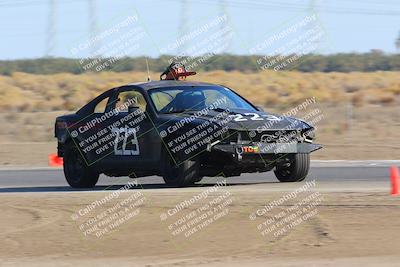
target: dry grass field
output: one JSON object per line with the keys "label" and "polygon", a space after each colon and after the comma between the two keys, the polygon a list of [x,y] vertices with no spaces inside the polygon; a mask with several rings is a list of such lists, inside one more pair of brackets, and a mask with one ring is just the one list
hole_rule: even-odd
{"label": "dry grass field", "polygon": [[[257,105],[264,106],[277,105],[292,106],[309,97],[315,97],[318,102],[325,103],[341,104],[345,102],[351,102],[356,106],[371,104],[394,105],[398,102],[400,94],[400,72],[346,73],[320,73],[280,72],[268,71],[252,73],[215,71],[197,74],[199,75],[189,80],[197,80],[226,85],[234,89]],[[8,112],[74,110],[86,103],[90,99],[107,89],[124,84],[146,80],[147,74],[141,72],[127,73],[102,72],[76,75],[65,73],[49,75],[39,75],[23,73],[14,73],[10,76],[0,76],[0,112]],[[152,79],[158,79],[158,73],[151,73]]]}
{"label": "dry grass field", "polygon": [[[393,159],[400,158],[400,145],[398,141],[400,136],[400,72],[346,73],[310,73],[269,71],[254,73],[214,71],[199,74],[189,80],[198,80],[225,85],[233,89],[257,105],[262,106],[268,111],[279,113],[287,112],[308,98],[315,98],[316,103],[308,106],[305,110],[300,110],[295,116],[300,118],[306,116],[308,121],[316,119],[315,124],[318,128],[318,142],[324,144],[324,149],[315,153],[313,158],[324,159]],[[102,92],[113,87],[133,82],[145,81],[147,74],[139,72],[126,73],[103,72],[77,75],[71,74],[38,75],[23,73],[14,73],[10,76],[0,76],[0,159],[0,166],[21,165],[47,165],[47,154],[57,150],[53,135],[54,117],[74,111]],[[318,110],[315,116],[307,117],[311,112]],[[159,75],[152,72],[151,77],[155,78]]]}

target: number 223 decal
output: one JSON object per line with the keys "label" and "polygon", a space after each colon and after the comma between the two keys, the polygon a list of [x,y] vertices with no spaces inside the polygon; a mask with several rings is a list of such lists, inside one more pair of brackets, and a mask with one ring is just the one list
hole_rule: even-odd
{"label": "number 223 decal", "polygon": [[268,115],[260,115],[256,113],[244,113],[245,116],[241,115],[243,114],[239,114],[229,115],[232,117],[234,121],[238,121],[238,122],[242,121],[246,121],[250,120],[257,121],[267,120],[270,121],[281,121],[282,119],[274,115],[266,114]]}
{"label": "number 223 decal", "polygon": [[[130,128],[126,127],[124,128],[113,128],[112,131],[116,136],[114,143],[114,154],[117,155],[140,155],[138,140],[137,138],[136,131],[134,128]],[[118,145],[119,141],[123,140],[122,146],[120,148]],[[127,145],[132,148],[131,149],[127,149]]]}

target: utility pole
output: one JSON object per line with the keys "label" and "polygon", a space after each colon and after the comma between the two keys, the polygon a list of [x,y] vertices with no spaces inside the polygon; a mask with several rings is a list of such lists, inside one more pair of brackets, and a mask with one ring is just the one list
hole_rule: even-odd
{"label": "utility pole", "polygon": [[224,32],[222,39],[223,39],[223,43],[225,46],[226,51],[220,51],[222,52],[226,52],[227,48],[228,50],[231,44],[232,39],[233,38],[226,35],[229,35],[232,29],[228,30],[229,28],[230,23],[228,14],[226,6],[225,0],[219,0],[219,16],[226,16],[226,20],[222,23],[221,22],[220,29],[221,33]]}
{"label": "utility pole", "polygon": [[[96,3],[94,2],[97,0],[88,0],[89,6],[89,23],[90,27],[89,32],[90,30],[89,36],[91,41],[96,36],[98,28],[97,21]],[[95,57],[99,55],[96,55],[97,48],[100,47],[100,43],[97,43],[97,41],[92,43],[90,51],[90,55],[91,57]]]}
{"label": "utility pole", "polygon": [[306,28],[305,27],[305,31],[310,31],[311,35],[308,35],[307,40],[309,43],[309,47],[308,51],[309,55],[317,53],[317,51],[321,51],[326,44],[327,38],[325,27],[319,15],[319,9],[318,0],[310,0],[309,3],[308,11],[308,15],[316,16],[315,17],[315,21],[309,22]]}
{"label": "utility pole", "polygon": [[55,41],[56,33],[56,7],[55,0],[49,0],[49,9],[47,25],[47,30],[46,47],[45,56],[50,58],[53,54],[56,44],[56,39]]}
{"label": "utility pole", "polygon": [[395,45],[398,51],[400,52],[400,33],[399,31],[399,35],[395,43]]}
{"label": "utility pole", "polygon": [[[187,4],[187,0],[181,0],[181,8],[180,21],[178,31],[178,40],[182,37],[183,37],[186,32],[188,26],[187,23],[187,8],[188,8]],[[188,52],[186,51],[188,44],[187,46],[187,41],[186,41],[179,46],[183,52],[184,56],[188,56],[185,54]]]}
{"label": "utility pole", "polygon": [[[224,0],[219,0],[219,12],[220,16],[227,15],[226,9],[226,5]],[[221,28],[224,28],[225,25],[221,25]]]}

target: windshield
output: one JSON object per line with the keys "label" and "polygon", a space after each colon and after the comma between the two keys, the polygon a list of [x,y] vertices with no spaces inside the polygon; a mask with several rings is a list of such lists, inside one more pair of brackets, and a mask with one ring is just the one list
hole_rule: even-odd
{"label": "windshield", "polygon": [[183,87],[179,87],[169,87],[153,89],[149,91],[150,97],[153,102],[156,109],[159,113],[178,113],[188,111],[198,111],[206,108],[210,108],[218,110],[226,110],[239,109],[251,111],[257,111],[251,104],[230,90],[226,88],[218,86],[191,86]]}

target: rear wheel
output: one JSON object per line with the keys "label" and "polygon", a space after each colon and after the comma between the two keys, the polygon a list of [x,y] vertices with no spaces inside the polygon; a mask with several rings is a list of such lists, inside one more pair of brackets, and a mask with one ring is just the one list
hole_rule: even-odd
{"label": "rear wheel", "polygon": [[167,152],[163,152],[162,162],[163,166],[163,178],[166,184],[172,186],[181,187],[191,185],[201,180],[202,177],[199,175],[200,165],[200,161],[196,158],[184,161],[183,163],[177,164]]}
{"label": "rear wheel", "polygon": [[309,153],[300,153],[289,156],[289,162],[285,165],[281,166],[277,166],[276,170],[274,171],[275,175],[280,182],[296,182],[303,181],[307,177],[309,169],[310,163],[310,157]]}
{"label": "rear wheel", "polygon": [[66,149],[64,156],[64,173],[67,181],[70,186],[74,188],[90,188],[95,186],[99,178],[99,174],[90,169],[87,165],[84,159],[81,154],[78,150],[74,145],[75,144],[70,144]]}

